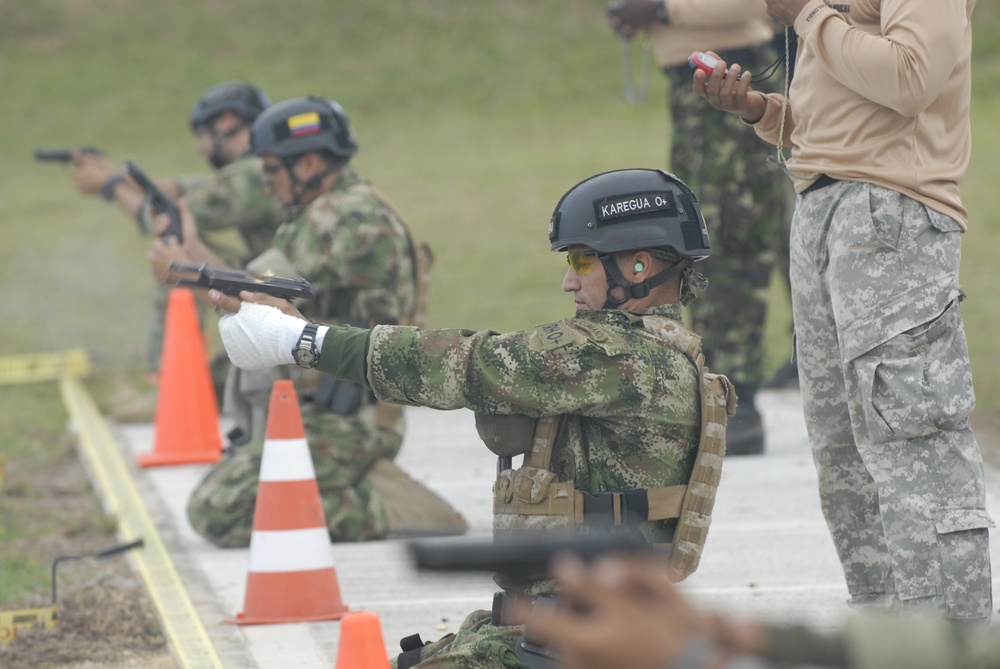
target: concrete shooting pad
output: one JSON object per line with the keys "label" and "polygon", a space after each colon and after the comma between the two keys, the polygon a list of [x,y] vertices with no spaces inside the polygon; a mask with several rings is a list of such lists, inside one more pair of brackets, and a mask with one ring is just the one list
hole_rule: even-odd
{"label": "concrete shooting pad", "polygon": [[[826,629],[837,626],[851,613],[841,569],[819,508],[816,479],[797,389],[759,391],[757,400],[769,437],[765,455],[727,458],[706,548],[699,570],[679,586],[695,602],[723,614],[811,624]],[[188,525],[184,510],[189,495],[209,465],[129,468],[217,654],[225,667],[328,669],[336,667],[341,625],[339,621],[241,625],[224,622],[243,608],[250,549],[219,549],[201,538]],[[468,613],[476,609],[489,609],[496,588],[490,575],[418,572],[413,567],[402,540],[330,545],[343,603],[351,610],[376,613],[389,658],[398,654],[398,639],[418,632],[425,642],[455,631]],[[408,430],[398,464],[412,476],[436,490],[467,518],[470,536],[488,537],[491,529],[491,489],[497,461],[477,437],[472,412],[405,408]],[[110,425],[129,463],[153,447],[153,424]],[[996,512],[998,471],[987,469],[989,511]],[[996,541],[992,544],[993,561],[997,562]]]}

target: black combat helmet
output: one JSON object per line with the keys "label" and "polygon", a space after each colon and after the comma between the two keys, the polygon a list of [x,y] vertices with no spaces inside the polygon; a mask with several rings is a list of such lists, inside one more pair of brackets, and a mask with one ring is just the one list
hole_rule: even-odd
{"label": "black combat helmet", "polygon": [[224,112],[229,111],[244,120],[247,124],[252,123],[269,104],[267,96],[258,88],[248,83],[236,81],[219,83],[207,89],[198,99],[190,115],[190,123],[192,130],[196,130],[199,125],[207,124],[215,117]]}
{"label": "black combat helmet", "polygon": [[312,151],[328,151],[339,159],[347,160],[358,151],[358,145],[350,127],[346,113],[338,103],[315,96],[287,100],[271,106],[254,121],[251,133],[251,152],[257,156],[269,154],[284,158],[296,156]]}
{"label": "black combat helmet", "polygon": [[[604,309],[616,309],[630,300],[645,298],[652,289],[676,276],[680,276],[680,302],[687,305],[704,285],[704,278],[691,267],[692,263],[709,256],[708,233],[697,199],[690,189],[676,176],[659,169],[625,169],[598,174],[579,183],[569,190],[558,203],[548,225],[552,251],[564,251],[573,245],[582,245],[594,250],[604,267],[608,286]],[[671,265],[643,282],[635,284],[623,275],[613,257],[616,252],[663,249]]]}
{"label": "black combat helmet", "polygon": [[553,251],[564,251],[573,244],[584,245],[602,254],[641,249],[670,248],[680,257],[696,261],[709,256],[708,232],[695,195],[679,178],[660,169],[624,169],[599,174],[582,181],[569,190],[557,204],[549,224],[549,237]]}

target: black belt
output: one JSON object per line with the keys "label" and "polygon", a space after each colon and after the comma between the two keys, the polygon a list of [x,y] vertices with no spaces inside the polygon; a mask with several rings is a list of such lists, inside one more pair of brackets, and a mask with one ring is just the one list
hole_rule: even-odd
{"label": "black belt", "polygon": [[825,187],[836,183],[838,180],[831,177],[825,174],[821,174],[820,177],[811,184],[801,193],[802,195]]}

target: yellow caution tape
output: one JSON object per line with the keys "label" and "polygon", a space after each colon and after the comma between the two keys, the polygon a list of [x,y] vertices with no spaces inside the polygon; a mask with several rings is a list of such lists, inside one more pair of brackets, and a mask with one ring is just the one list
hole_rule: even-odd
{"label": "yellow caution tape", "polygon": [[90,373],[91,365],[88,353],[83,349],[73,349],[68,351],[53,353],[29,354],[0,357],[0,384],[8,384],[47,381],[55,381],[67,376],[78,378]]}
{"label": "yellow caution tape", "polygon": [[0,611],[0,646],[8,644],[21,632],[34,628],[49,629],[56,627],[56,605],[48,606],[50,607],[4,611]]}
{"label": "yellow caution tape", "polygon": [[90,467],[109,513],[118,519],[119,534],[127,540],[141,537],[144,541],[143,548],[133,552],[131,556],[158,611],[163,628],[180,667],[184,669],[195,668],[221,669],[223,665],[182,582],[169,553],[142,499],[133,476],[95,403],[79,380],[67,375],[61,379],[60,388],[64,403],[79,434],[80,448]]}

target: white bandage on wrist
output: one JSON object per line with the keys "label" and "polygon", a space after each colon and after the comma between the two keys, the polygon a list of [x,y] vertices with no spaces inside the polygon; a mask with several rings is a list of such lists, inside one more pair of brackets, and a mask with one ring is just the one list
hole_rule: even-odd
{"label": "white bandage on wrist", "polygon": [[223,316],[219,321],[219,329],[222,341],[233,364],[242,369],[252,371],[294,362],[291,352],[297,343],[306,324],[304,320],[286,315],[276,308],[260,304],[244,302],[237,313]]}

